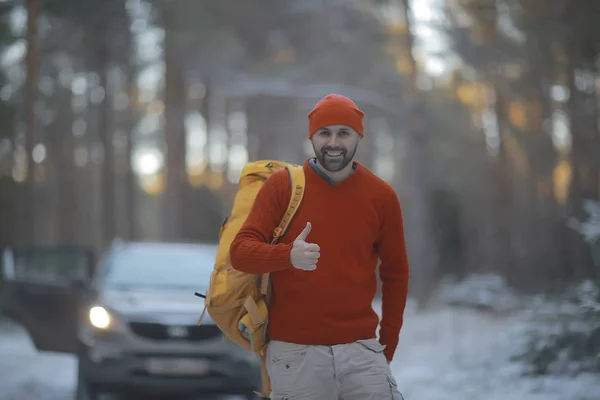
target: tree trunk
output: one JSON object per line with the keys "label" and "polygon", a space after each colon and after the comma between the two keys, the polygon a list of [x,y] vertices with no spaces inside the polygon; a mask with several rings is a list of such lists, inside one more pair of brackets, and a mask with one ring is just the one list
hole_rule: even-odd
{"label": "tree trunk", "polygon": [[491,219],[496,232],[491,243],[487,243],[489,251],[486,251],[486,261],[492,265],[494,271],[500,271],[507,280],[513,279],[516,272],[513,257],[511,234],[513,230],[512,222],[514,211],[514,184],[512,171],[505,144],[507,132],[507,120],[505,99],[497,79],[496,72],[488,67],[488,74],[494,88],[495,98],[494,111],[496,116],[499,139],[499,151],[495,170],[497,195],[494,200],[495,204],[488,212],[492,214]]}
{"label": "tree trunk", "polygon": [[73,119],[73,113],[71,112],[72,94],[70,88],[60,88],[58,93],[56,102],[58,110],[57,117],[52,131],[52,135],[56,136],[56,141],[57,147],[50,149],[55,153],[58,194],[58,231],[59,243],[64,244],[75,244],[77,241],[77,228],[76,220],[79,213],[74,211],[74,207],[79,207],[76,194],[76,188],[77,172],[74,163],[74,143],[73,136],[71,132],[71,126]]}
{"label": "tree trunk", "polygon": [[[573,217],[583,221],[587,216],[583,208],[583,202],[587,199],[598,199],[599,194],[598,157],[600,153],[599,139],[597,125],[597,111],[595,91],[591,94],[582,93],[575,85],[575,76],[577,72],[575,66],[579,58],[574,49],[570,55],[570,63],[567,73],[567,84],[570,93],[568,108],[572,139],[571,158],[572,176],[569,191],[567,209],[568,217]],[[572,232],[567,234],[571,257],[570,266],[574,279],[593,278],[596,273],[592,260],[590,250],[579,233]]]}
{"label": "tree trunk", "polygon": [[104,156],[102,172],[102,194],[103,226],[103,247],[105,248],[110,245],[116,234],[115,203],[115,189],[116,185],[115,174],[115,166],[114,137],[112,119],[113,112],[112,108],[112,94],[109,87],[108,74],[111,62],[110,42],[111,36],[111,27],[107,18],[104,17],[98,28],[98,46],[96,62],[99,69],[100,81],[100,85],[105,91],[105,95],[103,100],[100,104],[99,132],[103,147],[104,152]]}
{"label": "tree trunk", "polygon": [[407,113],[410,117],[408,124],[409,135],[407,157],[408,164],[406,169],[410,185],[406,195],[410,200],[406,213],[413,222],[410,226],[414,227],[409,233],[413,238],[414,245],[410,256],[413,267],[413,291],[421,306],[425,306],[431,297],[438,275],[438,262],[437,245],[435,241],[431,208],[429,167],[428,166],[428,144],[429,134],[426,127],[425,113],[422,95],[417,85],[418,73],[417,67],[413,54],[413,38],[409,14],[409,0],[403,0],[404,18],[407,24],[407,42],[406,51],[412,67],[406,92]]}
{"label": "tree trunk", "polygon": [[35,172],[35,164],[32,157],[32,153],[37,140],[37,119],[35,110],[38,94],[39,66],[38,55],[38,18],[40,7],[40,0],[27,0],[27,43],[26,66],[27,71],[26,112],[26,144],[27,164],[28,200],[26,209],[23,242],[36,243],[35,224],[36,195]]}
{"label": "tree trunk", "polygon": [[171,241],[179,239],[182,233],[182,208],[184,204],[186,165],[185,161],[186,155],[185,133],[186,95],[183,71],[176,49],[177,40],[175,32],[176,26],[172,10],[168,7],[163,7],[163,12],[165,36],[165,125],[166,161],[166,187],[164,200],[163,221],[163,231],[164,239]]}
{"label": "tree trunk", "polygon": [[[125,150],[127,163],[125,181],[125,212],[127,221],[126,225],[127,229],[125,236],[128,240],[135,240],[137,236],[137,221],[136,202],[137,186],[135,174],[132,167],[132,155],[134,144],[134,115],[132,110],[128,110],[125,121],[126,141],[126,146]],[[126,78],[126,87],[129,88],[135,85],[135,75],[131,64],[131,60],[128,59]]]}

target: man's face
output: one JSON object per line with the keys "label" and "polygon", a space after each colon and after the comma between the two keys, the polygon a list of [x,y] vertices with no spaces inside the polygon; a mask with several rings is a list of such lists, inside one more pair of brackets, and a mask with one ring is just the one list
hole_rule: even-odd
{"label": "man's face", "polygon": [[320,165],[326,170],[330,172],[337,172],[343,169],[353,161],[360,139],[360,135],[353,129],[344,125],[330,125],[319,129],[313,135],[311,140],[315,154]]}

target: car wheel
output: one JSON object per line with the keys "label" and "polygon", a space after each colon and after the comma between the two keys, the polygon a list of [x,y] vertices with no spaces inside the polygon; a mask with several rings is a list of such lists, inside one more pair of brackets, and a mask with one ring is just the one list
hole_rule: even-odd
{"label": "car wheel", "polygon": [[99,397],[97,392],[91,388],[85,377],[80,369],[78,369],[78,375],[76,391],[75,396],[75,400],[98,400]]}

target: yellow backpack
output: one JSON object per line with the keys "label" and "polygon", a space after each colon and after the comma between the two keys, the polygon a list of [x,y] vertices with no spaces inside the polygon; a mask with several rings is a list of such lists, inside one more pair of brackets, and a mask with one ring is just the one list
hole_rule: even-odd
{"label": "yellow backpack", "polygon": [[271,244],[275,244],[286,231],[300,204],[304,193],[305,178],[302,166],[271,160],[248,162],[244,167],[238,182],[238,189],[230,216],[221,227],[219,244],[215,264],[205,302],[205,308],[198,322],[199,326],[206,311],[228,339],[245,349],[252,352],[261,358],[262,392],[256,394],[268,399],[270,391],[270,382],[266,368],[266,348],[267,342],[266,331],[268,316],[269,274],[256,275],[244,273],[233,269],[229,259],[229,249],[237,233],[244,223],[250,211],[257,193],[269,176],[278,170],[287,169],[291,180],[291,190],[288,208],[279,225],[273,232]]}

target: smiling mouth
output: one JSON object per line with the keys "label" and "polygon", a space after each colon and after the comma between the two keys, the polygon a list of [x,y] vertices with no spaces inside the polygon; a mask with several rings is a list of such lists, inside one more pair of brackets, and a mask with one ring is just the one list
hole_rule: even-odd
{"label": "smiling mouth", "polygon": [[342,156],[343,152],[341,151],[326,151],[325,150],[324,155],[329,157],[332,158],[338,158]]}

